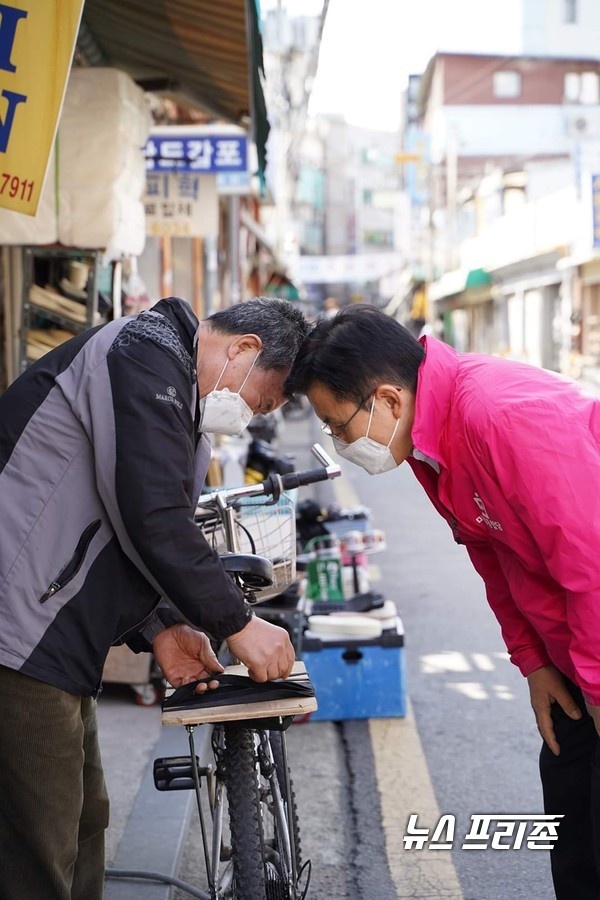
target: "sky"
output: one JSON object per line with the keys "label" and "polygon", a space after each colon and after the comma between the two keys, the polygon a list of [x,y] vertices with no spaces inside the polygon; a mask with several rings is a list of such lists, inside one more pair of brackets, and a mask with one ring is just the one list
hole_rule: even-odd
{"label": "sky", "polygon": [[[319,65],[309,107],[311,113],[342,113],[349,123],[380,130],[397,130],[400,120],[400,98],[409,74],[423,72],[430,57],[438,50],[510,53],[519,51],[520,35],[520,0],[330,0],[321,49]],[[291,14],[319,14],[323,0],[281,0],[282,6]],[[261,8],[266,9],[277,5],[277,0],[261,0]]]}

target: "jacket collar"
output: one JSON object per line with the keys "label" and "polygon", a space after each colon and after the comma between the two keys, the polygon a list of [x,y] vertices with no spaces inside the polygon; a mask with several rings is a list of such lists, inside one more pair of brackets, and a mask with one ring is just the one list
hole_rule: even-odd
{"label": "jacket collar", "polygon": [[186,301],[176,297],[170,297],[159,301],[152,307],[152,311],[159,313],[165,316],[177,330],[183,342],[186,349],[193,358],[193,353],[195,336],[198,330],[199,323],[191,307]]}
{"label": "jacket collar", "polygon": [[415,416],[411,434],[414,447],[423,454],[433,459],[446,468],[446,464],[441,450],[443,430],[450,411],[451,399],[454,389],[459,363],[458,353],[446,344],[432,337],[425,337],[420,340],[424,347],[426,355],[419,369],[415,407]]}

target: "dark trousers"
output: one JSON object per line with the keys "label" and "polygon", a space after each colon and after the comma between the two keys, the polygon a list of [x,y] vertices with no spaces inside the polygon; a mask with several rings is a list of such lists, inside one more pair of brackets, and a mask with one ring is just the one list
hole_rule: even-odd
{"label": "dark trousers", "polygon": [[564,713],[557,703],[553,703],[552,714],[556,736],[561,752],[556,758],[544,743],[540,755],[540,772],[542,780],[545,812],[551,814],[565,814],[558,828],[558,839],[551,853],[552,876],[557,900],[600,900],[600,745],[592,719],[587,712],[581,692],[573,683],[567,683],[584,716],[579,720],[573,720]]}
{"label": "dark trousers", "polygon": [[104,879],[104,831],[108,824],[108,800],[100,761],[94,699],[72,695],[0,665],[0,900],[102,900]]}

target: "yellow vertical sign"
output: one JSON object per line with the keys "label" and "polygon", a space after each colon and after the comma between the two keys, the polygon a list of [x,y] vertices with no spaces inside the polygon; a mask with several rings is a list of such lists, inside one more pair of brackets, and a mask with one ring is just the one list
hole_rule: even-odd
{"label": "yellow vertical sign", "polygon": [[6,0],[0,3],[0,207],[35,216],[58,122],[83,7],[84,0]]}

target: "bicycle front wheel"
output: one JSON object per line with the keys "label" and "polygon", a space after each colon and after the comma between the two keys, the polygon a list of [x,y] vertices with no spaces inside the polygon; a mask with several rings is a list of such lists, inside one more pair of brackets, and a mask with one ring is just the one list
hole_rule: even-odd
{"label": "bicycle front wheel", "polygon": [[[233,896],[239,900],[287,900],[303,896],[304,892],[298,893],[299,847],[298,823],[281,775],[281,760],[273,758],[280,755],[266,749],[269,744],[268,733],[255,731],[239,724],[224,725],[225,739],[225,783],[228,801],[231,850],[233,865]],[[290,812],[294,838],[290,839],[288,817]]]}

